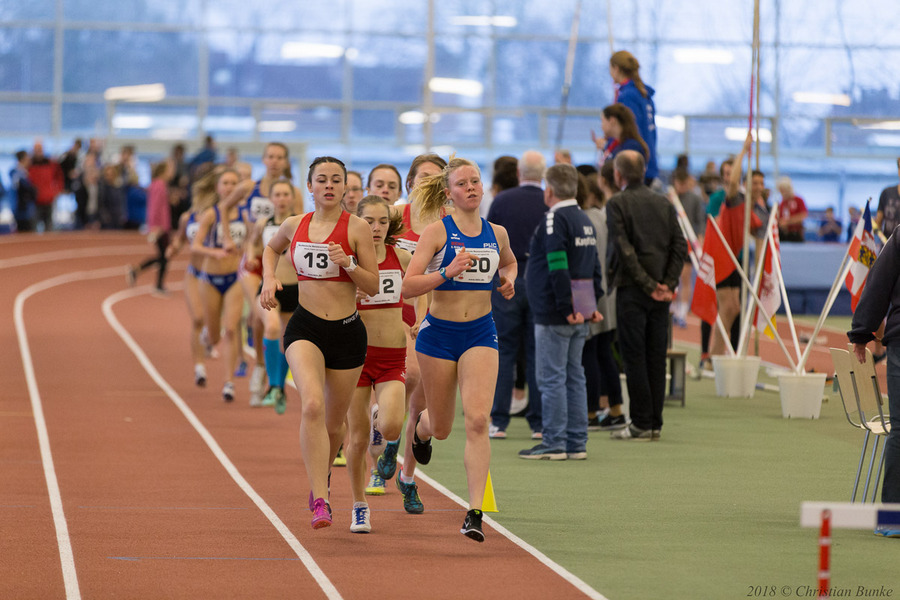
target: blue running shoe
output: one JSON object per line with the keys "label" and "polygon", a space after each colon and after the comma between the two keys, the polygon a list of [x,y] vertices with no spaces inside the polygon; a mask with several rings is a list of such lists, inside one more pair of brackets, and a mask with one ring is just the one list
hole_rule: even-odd
{"label": "blue running shoe", "polygon": [[235,372],[235,377],[245,377],[247,373],[248,366],[246,361],[242,360],[239,365]]}
{"label": "blue running shoe", "polygon": [[424,506],[417,492],[417,486],[416,482],[408,483],[403,482],[399,476],[396,481],[397,489],[402,493],[404,509],[411,514],[422,514],[424,511]]}
{"label": "blue running shoe", "polygon": [[895,538],[900,538],[900,528],[897,526],[879,526],[874,530],[874,534],[882,537]]}
{"label": "blue running shoe", "polygon": [[389,480],[394,476],[397,465],[397,455],[399,448],[399,440],[395,441],[387,442],[383,452],[377,459],[377,468],[378,472],[384,480]]}

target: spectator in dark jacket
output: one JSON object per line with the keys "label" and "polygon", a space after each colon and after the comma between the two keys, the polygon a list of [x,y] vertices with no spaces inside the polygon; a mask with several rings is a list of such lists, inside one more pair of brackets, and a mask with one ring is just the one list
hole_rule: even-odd
{"label": "spectator in dark jacket", "polygon": [[577,204],[578,171],[571,165],[559,164],[549,168],[545,176],[544,200],[549,209],[531,241],[526,272],[527,295],[534,316],[537,378],[542,400],[543,439],[539,445],[518,452],[523,459],[585,460],[588,422],[585,377],[581,359],[590,321],[597,322],[602,318],[597,310],[597,298],[603,294],[601,269],[597,254],[593,224]]}
{"label": "spectator in dark jacket", "polygon": [[679,227],[674,207],[663,195],[654,192],[644,185],[644,160],[638,152],[624,151],[615,158],[615,182],[623,191],[608,202],[609,231],[615,248],[616,267],[612,283],[617,289],[617,318],[624,326],[618,328],[620,348],[626,374],[632,423],[629,427],[611,434],[614,439],[650,440],[659,438],[662,425],[662,413],[665,391],[669,309],[687,253],[686,242]]}
{"label": "spectator in dark jacket", "polygon": [[10,171],[11,189],[16,199],[14,211],[18,231],[23,232],[32,231],[34,227],[34,218],[36,190],[29,177],[30,158],[26,150],[21,150],[16,153],[17,165]]}
{"label": "spectator in dark jacket", "polygon": [[520,345],[525,348],[525,376],[529,390],[527,419],[534,435],[542,432],[541,399],[535,375],[534,326],[525,286],[525,273],[530,242],[547,209],[541,184],[546,163],[542,154],[536,151],[526,151],[518,163],[518,185],[499,193],[492,203],[487,219],[492,223],[503,226],[508,232],[511,248],[517,260],[519,276],[516,281],[516,295],[508,301],[495,289],[492,293],[492,311],[497,328],[499,351],[499,370],[491,416],[490,437],[503,438],[510,419],[510,410],[514,376]]}

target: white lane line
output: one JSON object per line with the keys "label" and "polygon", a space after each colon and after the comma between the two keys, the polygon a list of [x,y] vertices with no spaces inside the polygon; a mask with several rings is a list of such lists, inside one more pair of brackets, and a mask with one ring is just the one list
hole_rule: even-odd
{"label": "white lane line", "polygon": [[[536,558],[542,563],[586,595],[595,600],[609,600],[582,580],[495,521],[485,513],[482,519],[502,535]],[[416,468],[416,477],[464,508],[468,509],[468,503],[440,483],[423,473],[420,467]],[[257,352],[251,347],[244,344],[244,351],[255,357]],[[287,381],[288,385],[294,386],[293,381]]]}
{"label": "white lane line", "polygon": [[179,395],[161,375],[137,343],[117,319],[112,309],[116,303],[150,291],[151,287],[140,287],[119,292],[107,297],[102,304],[102,310],[109,324],[125,343],[148,374],[167,395],[197,432],[221,464],[239,487],[253,502],[281,535],[298,557],[322,589],[329,600],[341,600],[342,596],[317,564],[313,558],[279,517],[241,474],[208,430]]}
{"label": "white lane line", "polygon": [[[484,513],[483,520],[499,533],[518,546],[533,556],[555,573],[593,600],[608,600],[607,598],[595,590],[582,580],[501,525]],[[421,480],[464,508],[468,509],[468,503],[459,496],[432,478],[423,473],[418,466],[415,475],[417,479]]]}
{"label": "white lane line", "polygon": [[[62,260],[126,254],[136,254],[151,255],[153,250],[134,245],[132,246],[118,246],[82,248],[31,254],[19,257],[0,260],[0,269],[28,266],[40,263]],[[124,275],[124,265],[118,269]]]}
{"label": "white lane line", "polygon": [[121,266],[89,272],[76,272],[65,274],[36,283],[26,288],[16,296],[14,307],[14,322],[28,390],[37,432],[39,447],[57,540],[67,600],[77,600],[81,599],[72,548],[56,473],[51,451],[49,435],[35,373],[23,315],[25,302],[33,295],[60,285],[83,280],[109,277],[121,272]]}

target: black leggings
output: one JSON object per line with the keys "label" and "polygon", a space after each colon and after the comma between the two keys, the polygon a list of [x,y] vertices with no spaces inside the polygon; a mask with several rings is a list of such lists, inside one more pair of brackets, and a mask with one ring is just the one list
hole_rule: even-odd
{"label": "black leggings", "polygon": [[608,396],[610,406],[622,405],[622,398],[619,367],[614,357],[612,345],[615,338],[615,329],[597,334],[586,341],[583,352],[582,361],[585,371],[588,411],[597,413],[600,409],[599,402],[600,396],[604,395]]}
{"label": "black leggings", "polygon": [[161,233],[157,238],[155,243],[157,248],[157,256],[146,260],[139,265],[138,272],[141,272],[154,265],[158,265],[157,283],[156,286],[158,290],[164,290],[164,280],[168,262],[166,255],[166,250],[169,244],[169,233]]}
{"label": "black leggings", "polygon": [[[709,324],[702,320],[701,325],[701,354],[708,354],[709,350],[712,328]],[[730,335],[732,346],[736,351],[738,342],[739,344],[740,332],[740,324],[741,318],[740,313],[735,319],[732,325]]]}

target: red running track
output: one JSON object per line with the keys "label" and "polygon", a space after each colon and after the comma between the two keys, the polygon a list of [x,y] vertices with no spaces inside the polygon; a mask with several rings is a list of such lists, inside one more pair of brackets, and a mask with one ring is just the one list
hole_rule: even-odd
{"label": "red running track", "polygon": [[[395,490],[371,501],[374,533],[367,535],[349,533],[350,494],[345,471],[336,469],[332,489],[335,526],[313,532],[306,503],[308,490],[298,444],[299,411],[288,409],[286,416],[248,407],[245,396],[226,406],[215,384],[203,391],[195,387],[188,351],[188,320],[180,292],[163,299],[149,295],[150,287],[125,288],[124,265],[152,253],[138,234],[72,233],[0,237],[0,305],[6,316],[0,347],[0,462],[4,475],[0,495],[0,598],[373,598],[604,598],[538,553],[513,543],[499,526],[486,525],[487,542],[480,545],[457,533],[465,510],[438,490],[419,482],[428,509],[424,515],[406,515]],[[223,381],[217,361],[208,365],[211,382]],[[168,281],[177,283],[184,270],[176,263]]]}

